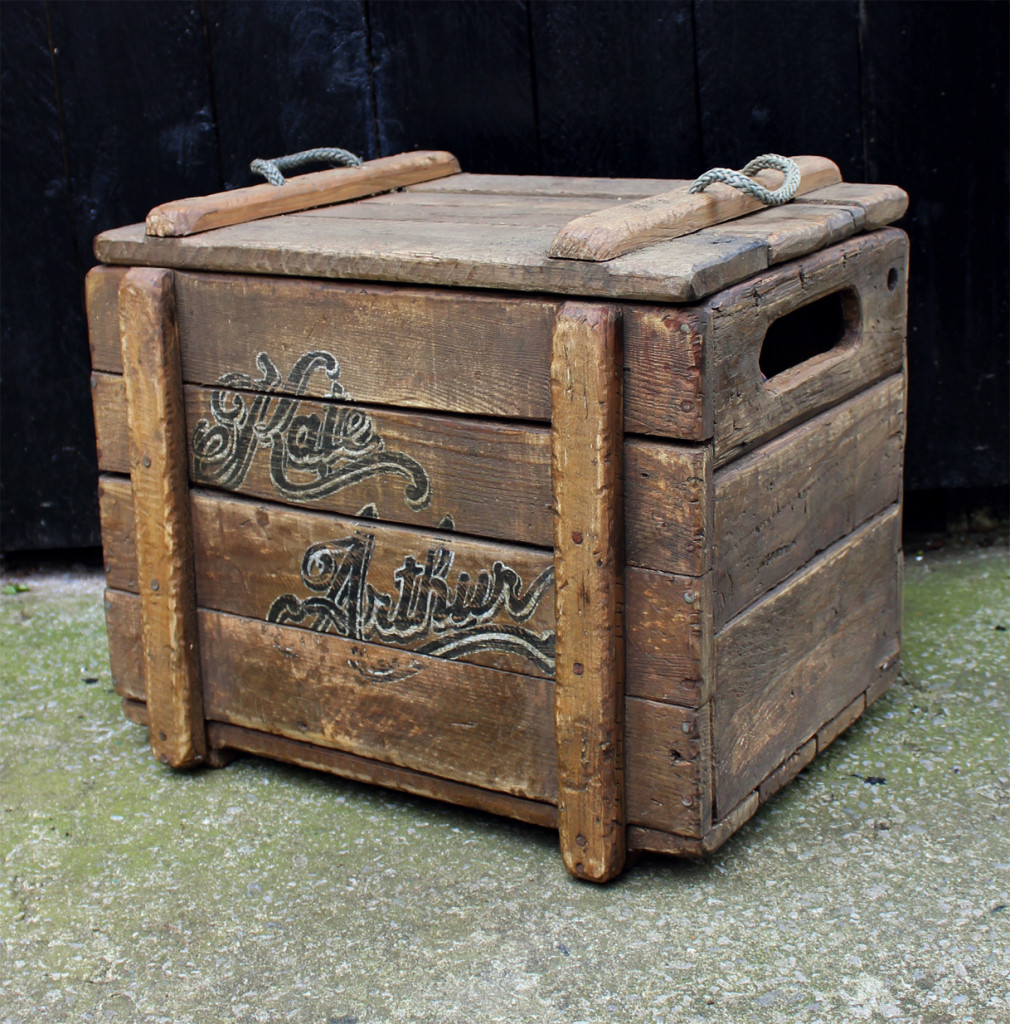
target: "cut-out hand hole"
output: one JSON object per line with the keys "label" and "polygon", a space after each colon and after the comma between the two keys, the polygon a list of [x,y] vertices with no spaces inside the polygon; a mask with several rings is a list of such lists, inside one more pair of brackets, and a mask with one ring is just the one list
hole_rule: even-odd
{"label": "cut-out hand hole", "polygon": [[759,366],[764,379],[770,379],[817,356],[842,346],[854,338],[859,328],[859,301],[853,290],[840,290],[801,307],[775,321],[768,329],[762,344],[759,360]]}

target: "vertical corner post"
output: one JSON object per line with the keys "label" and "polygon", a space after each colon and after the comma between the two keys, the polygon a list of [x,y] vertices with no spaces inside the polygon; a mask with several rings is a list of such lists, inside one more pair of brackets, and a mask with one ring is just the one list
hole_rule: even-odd
{"label": "vertical corner post", "polygon": [[207,753],[198,644],[192,534],[189,500],[185,412],[172,271],[154,268],[133,268],[124,276],[119,291],[119,324],[128,412],[131,477],[135,515],[138,580],[141,604],[144,673],[151,745],[156,758],[179,769],[204,762]]}
{"label": "vertical corner post", "polygon": [[602,882],[619,875],[626,861],[626,831],[624,752],[623,495],[623,366],[620,312],[615,307],[569,302],[562,307],[554,324],[551,361],[552,473],[555,508],[554,551],[556,631],[555,728],[558,762],[560,843],[566,867],[576,877]]}

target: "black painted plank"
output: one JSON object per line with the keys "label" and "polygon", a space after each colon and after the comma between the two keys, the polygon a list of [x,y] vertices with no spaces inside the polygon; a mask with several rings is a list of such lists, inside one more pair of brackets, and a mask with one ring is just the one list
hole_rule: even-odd
{"label": "black painted plank", "polygon": [[248,170],[251,158],[270,158],[319,146],[339,146],[366,158],[378,155],[372,106],[366,23],[363,3],[352,0],[341,2],[226,2],[207,4],[208,29],[222,168],[226,187],[238,187],[261,181]]}
{"label": "black painted plank", "polygon": [[379,144],[382,155],[416,149],[446,149],[457,155],[465,172],[535,173],[537,169],[536,135],[526,6],[518,3],[484,3],[477,0],[386,0],[367,4],[374,74]]}
{"label": "black painted plank", "polygon": [[143,219],[150,208],[171,199],[217,191],[221,188],[203,19],[199,3],[161,2],[157,3],[73,2],[50,5],[53,40],[57,49],[56,72],[64,107],[67,155],[74,203],[78,245],[89,266],[92,237],[99,231]]}
{"label": "black painted plank", "polygon": [[1007,484],[1010,375],[1008,371],[1008,237],[1010,178],[1006,140],[1010,134],[1007,61],[1008,5],[1001,3],[942,3],[867,4],[863,43],[868,121],[867,146],[870,180],[900,183],[910,194],[910,209],[902,224],[910,235],[909,394],[906,488],[911,489],[982,487]]}
{"label": "black painted plank", "polygon": [[0,467],[0,544],[6,552],[98,544],[97,471],[88,381],[89,359],[84,328],[81,286],[73,240],[71,209],[61,149],[58,111],[44,5],[40,2],[0,4],[0,160],[3,170],[3,187],[0,191],[0,254],[3,282],[0,316]]}
{"label": "black painted plank", "polygon": [[859,9],[855,0],[784,2],[775,0],[735,3],[700,0],[694,5],[704,165],[741,167],[752,157],[765,152],[825,155],[838,163],[846,180],[864,181],[860,96]]}
{"label": "black painted plank", "polygon": [[588,2],[584,0],[534,0],[530,12],[543,173],[632,177],[689,177],[702,171],[697,111],[692,12],[690,0],[666,3]]}

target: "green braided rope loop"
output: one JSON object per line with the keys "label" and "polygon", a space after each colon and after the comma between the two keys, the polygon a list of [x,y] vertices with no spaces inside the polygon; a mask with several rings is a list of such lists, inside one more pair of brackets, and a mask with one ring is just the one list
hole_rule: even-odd
{"label": "green braided rope loop", "polygon": [[[777,154],[763,154],[753,159],[740,171],[719,167],[711,169],[698,177],[689,189],[689,193],[697,193],[703,191],[711,183],[717,181],[730,185],[746,193],[765,205],[776,206],[787,203],[794,198],[800,183],[800,169],[794,161]],[[785,173],[785,180],[781,186],[773,191],[765,188],[752,178],[754,174],[763,169],[774,169]]]}
{"label": "green braided rope loop", "polygon": [[251,171],[266,178],[269,183],[276,186],[285,184],[284,171],[289,171],[300,166],[311,163],[327,162],[333,165],[356,167],[362,164],[360,157],[344,149],[333,147],[325,147],[312,149],[270,160],[262,159],[254,159],[250,165]]}

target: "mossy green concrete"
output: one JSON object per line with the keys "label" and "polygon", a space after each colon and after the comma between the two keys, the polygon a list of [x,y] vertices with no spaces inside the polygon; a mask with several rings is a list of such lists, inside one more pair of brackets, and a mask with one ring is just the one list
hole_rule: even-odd
{"label": "mossy green concrete", "polygon": [[1,596],[0,805],[4,883],[0,898],[0,1021],[303,1022],[678,1022],[1009,1021],[1010,1017],[1010,883],[1008,723],[1010,712],[1010,558],[1000,542],[989,548],[958,544],[907,558],[904,679],[706,864],[647,857],[616,884],[596,888],[567,878],[551,832],[258,760],[244,759],[221,771],[173,774],[151,758],[144,731],[124,721],[109,682],[99,577],[92,573],[34,574],[27,592]]}

